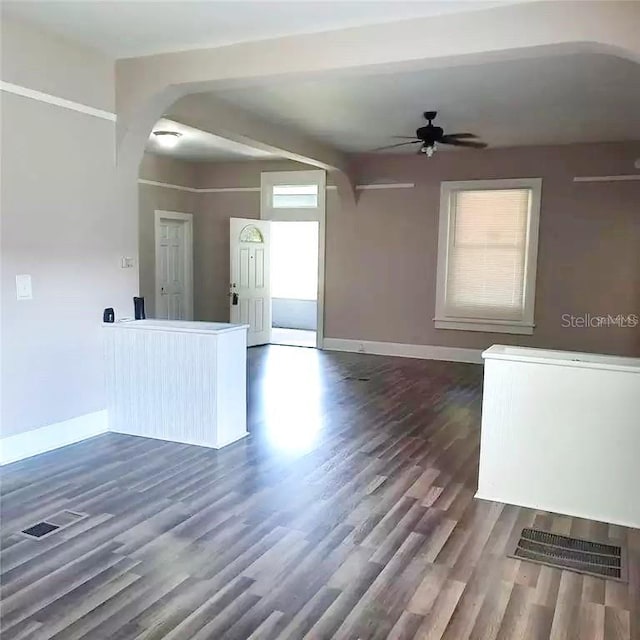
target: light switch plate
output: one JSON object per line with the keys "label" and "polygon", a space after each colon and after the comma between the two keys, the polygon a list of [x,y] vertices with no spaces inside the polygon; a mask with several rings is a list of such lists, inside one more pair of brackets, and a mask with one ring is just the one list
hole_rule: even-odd
{"label": "light switch plate", "polygon": [[135,258],[126,256],[121,258],[121,268],[133,268],[135,264]]}
{"label": "light switch plate", "polygon": [[20,274],[16,276],[16,294],[18,300],[28,300],[32,299],[32,291],[31,276],[28,274]]}

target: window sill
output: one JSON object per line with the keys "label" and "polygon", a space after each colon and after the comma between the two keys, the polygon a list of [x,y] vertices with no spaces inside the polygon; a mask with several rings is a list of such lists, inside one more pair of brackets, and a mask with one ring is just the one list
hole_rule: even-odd
{"label": "window sill", "polygon": [[532,335],[534,330],[534,325],[526,323],[517,323],[505,321],[478,320],[460,319],[444,319],[434,318],[434,324],[436,329],[444,329],[470,331],[477,331],[491,333],[504,333],[526,335]]}

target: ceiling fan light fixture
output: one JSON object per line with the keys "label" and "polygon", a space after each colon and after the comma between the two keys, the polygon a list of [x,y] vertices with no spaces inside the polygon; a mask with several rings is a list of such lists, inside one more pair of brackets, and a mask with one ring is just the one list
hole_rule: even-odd
{"label": "ceiling fan light fixture", "polygon": [[437,115],[437,111],[428,111],[423,113],[423,116],[429,123],[416,129],[415,136],[393,136],[407,141],[381,147],[371,150],[374,151],[380,151],[420,143],[417,153],[426,155],[427,157],[431,158],[437,150],[439,144],[476,149],[483,149],[487,147],[487,144],[477,139],[476,135],[468,132],[450,133],[445,133],[444,129],[433,124],[433,121]]}
{"label": "ceiling fan light fixture", "polygon": [[437,142],[431,143],[424,143],[419,150],[419,153],[423,154],[430,158],[433,156],[437,149]]}
{"label": "ceiling fan light fixture", "polygon": [[154,131],[153,130],[153,134],[159,145],[165,148],[173,148],[177,145],[182,134],[176,131],[162,130]]}

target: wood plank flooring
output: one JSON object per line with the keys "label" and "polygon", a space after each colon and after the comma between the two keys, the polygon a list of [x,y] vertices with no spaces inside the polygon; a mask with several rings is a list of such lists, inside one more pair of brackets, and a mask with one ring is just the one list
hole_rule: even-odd
{"label": "wood plank flooring", "polygon": [[[640,531],[473,499],[477,474],[482,372],[480,366],[316,351],[286,347],[250,349],[248,402],[251,437],[218,452],[185,445],[110,434],[2,468],[2,640],[108,640],[433,639],[615,640],[640,638]],[[506,558],[504,553],[512,532],[530,526],[629,545],[629,584],[623,584]],[[89,516],[40,541],[25,539],[18,531],[68,508]]]}

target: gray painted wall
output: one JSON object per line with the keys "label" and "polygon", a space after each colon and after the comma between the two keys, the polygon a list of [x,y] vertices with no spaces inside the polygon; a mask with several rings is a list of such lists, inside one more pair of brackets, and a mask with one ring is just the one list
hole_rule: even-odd
{"label": "gray painted wall", "polygon": [[[120,257],[125,254],[125,237],[128,233],[123,214],[114,202],[115,122],[2,91],[0,95],[2,148],[1,328],[2,340],[2,436],[6,437],[106,409],[101,321],[103,308],[109,306],[133,309],[130,296],[136,291],[137,269],[120,269]],[[102,109],[113,110],[113,62],[98,53],[30,27],[2,19],[2,78],[9,82]],[[34,299],[19,302],[16,298],[15,275],[31,274]]]}
{"label": "gray painted wall", "polygon": [[[199,194],[147,184],[139,184],[139,231],[138,236],[140,293],[145,299],[145,308],[148,317],[155,317],[155,210],[161,210],[188,213],[194,213],[195,204]],[[161,182],[190,187],[194,185],[194,164],[157,155],[145,153],[140,168],[140,178],[156,182]]]}
{"label": "gray painted wall", "polygon": [[[475,153],[443,153],[425,169],[425,159],[414,155],[390,154],[355,156],[354,163],[359,183],[413,182],[416,188],[361,191],[356,204],[344,207],[334,189],[327,192],[327,218],[325,292],[325,336],[334,338],[482,349],[495,343],[640,356],[640,332],[631,327],[568,329],[562,326],[562,314],[638,314],[640,224],[638,214],[640,182],[574,183],[573,176],[626,174],[640,153],[639,142],[490,149]],[[543,180],[536,300],[536,328],[533,336],[434,329],[434,321],[440,182],[446,180],[488,179],[539,175]],[[255,192],[201,193],[194,222],[196,272],[196,313],[200,319],[223,320],[228,319],[228,217],[259,217],[259,194]],[[199,186],[258,186],[265,162],[199,163]]]}

